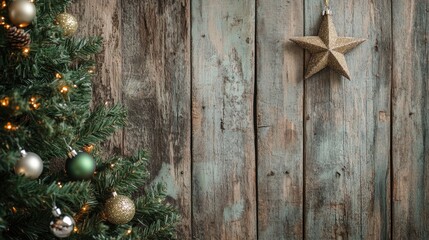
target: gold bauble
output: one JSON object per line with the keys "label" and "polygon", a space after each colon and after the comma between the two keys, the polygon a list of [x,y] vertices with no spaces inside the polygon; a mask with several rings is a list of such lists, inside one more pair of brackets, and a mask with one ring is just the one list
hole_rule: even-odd
{"label": "gold bauble", "polygon": [[67,13],[62,13],[58,15],[57,16],[55,20],[58,25],[62,28],[65,36],[70,36],[74,34],[77,31],[78,25],[77,19],[72,15]]}
{"label": "gold bauble", "polygon": [[8,10],[9,12],[9,17],[11,22],[15,25],[19,27],[27,27],[32,22],[36,15],[36,8],[34,4],[28,0],[14,0],[10,5]]}
{"label": "gold bauble", "polygon": [[121,195],[117,195],[115,191],[112,197],[107,200],[105,204],[105,213],[108,221],[114,224],[120,225],[121,224],[125,224],[132,220],[135,214],[135,206],[133,201],[128,197]]}

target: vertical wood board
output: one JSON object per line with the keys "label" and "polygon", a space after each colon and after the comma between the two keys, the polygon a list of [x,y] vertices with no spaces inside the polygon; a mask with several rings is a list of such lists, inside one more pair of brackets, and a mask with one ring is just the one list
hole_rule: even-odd
{"label": "vertical wood board", "polygon": [[254,64],[254,46],[255,4],[254,0],[250,1],[222,0],[218,1],[201,0],[203,1],[192,1],[192,101],[193,177],[193,238],[198,239],[256,239],[257,230],[256,221],[255,145],[253,124]]}
{"label": "vertical wood board", "polygon": [[[329,70],[324,70],[317,75],[307,80],[305,84],[305,156],[305,237],[309,239],[329,239],[388,238],[390,230],[389,225],[389,160],[390,142],[389,138],[390,126],[390,70],[389,66],[390,54],[388,49],[379,49],[380,53],[373,53],[379,41],[388,45],[390,24],[388,19],[380,19],[381,12],[388,13],[390,7],[388,1],[340,1],[331,4],[335,26],[339,36],[368,38],[367,41],[346,55],[352,80],[350,81]],[[305,27],[306,35],[316,35],[321,17],[322,2],[305,2]]]}
{"label": "vertical wood board", "polygon": [[179,227],[179,238],[186,239],[191,239],[191,174],[190,133],[191,125],[190,98],[190,4],[189,0],[176,1],[172,0],[156,1],[122,0],[122,7],[122,51],[124,56],[123,61],[123,93],[124,103],[129,111],[129,123],[124,133],[124,149],[126,154],[132,154],[138,149],[143,148],[149,151],[151,160],[150,165],[152,183],[162,182],[166,187],[169,201],[178,207],[182,216],[182,221]]}
{"label": "vertical wood board", "polygon": [[290,41],[289,38],[303,35],[304,17],[303,1],[292,1],[260,0],[257,5],[257,122],[257,140],[258,157],[257,161],[258,183],[258,233],[259,239],[303,239],[303,233],[303,101],[304,81],[302,77],[303,71],[303,51]]}
{"label": "vertical wood board", "polygon": [[393,112],[392,146],[393,168],[393,217],[392,221],[393,239],[429,239],[429,233],[429,181],[429,144],[428,140],[429,134],[429,94],[428,84],[429,74],[428,49],[429,23],[428,8],[429,0],[415,1],[406,1],[392,0],[393,36],[393,98],[392,102]]}
{"label": "vertical wood board", "polygon": [[[108,106],[122,102],[122,61],[123,57],[121,49],[122,38],[121,25],[122,16],[120,2],[116,0],[99,0],[89,1],[77,0],[71,7],[71,13],[77,18],[79,25],[77,35],[82,37],[91,36],[101,36],[103,39],[103,48],[101,53],[97,55],[95,59],[96,63],[94,76],[92,84],[93,88],[93,105],[98,105],[105,104]],[[108,150],[108,152],[122,152],[122,130],[118,130],[110,139],[103,144]]]}

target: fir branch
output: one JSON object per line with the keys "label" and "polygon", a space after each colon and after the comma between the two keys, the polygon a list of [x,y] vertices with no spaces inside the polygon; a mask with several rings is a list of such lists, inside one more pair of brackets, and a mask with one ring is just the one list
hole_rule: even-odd
{"label": "fir branch", "polygon": [[97,107],[83,123],[76,136],[76,145],[81,146],[92,143],[92,144],[96,144],[101,141],[107,138],[119,128],[125,126],[126,112],[120,105],[116,105],[111,108],[107,109],[103,107]]}

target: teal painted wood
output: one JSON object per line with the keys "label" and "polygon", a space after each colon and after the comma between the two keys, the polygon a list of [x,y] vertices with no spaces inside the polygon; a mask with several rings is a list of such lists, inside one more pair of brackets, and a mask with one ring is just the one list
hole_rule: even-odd
{"label": "teal painted wood", "polygon": [[193,238],[198,239],[256,239],[257,230],[256,219],[255,140],[254,138],[253,117],[254,79],[255,75],[254,64],[254,54],[255,4],[254,0],[222,0],[216,1],[202,0],[192,2],[192,93],[193,147],[192,151],[193,157],[192,185],[193,193],[192,199],[193,211]]}
{"label": "teal painted wood", "polygon": [[151,156],[151,175],[153,183],[163,182],[166,186],[169,201],[178,207],[182,216],[182,221],[179,227],[179,239],[191,239],[191,165],[190,150],[191,108],[190,49],[190,1],[186,0],[178,1],[156,1],[124,0],[121,2],[122,8],[122,36],[123,68],[123,95],[124,103],[129,111],[129,123],[124,133],[125,153],[130,154],[143,147],[149,151]]}
{"label": "teal painted wood", "polygon": [[416,1],[406,1],[392,0],[393,18],[393,115],[392,150],[393,162],[394,185],[393,198],[393,239],[429,239],[429,143],[428,139],[429,135],[429,90],[428,86],[429,72],[429,54],[428,43],[429,29],[428,0]]}
{"label": "teal painted wood", "polygon": [[303,102],[304,84],[302,76],[303,72],[303,51],[287,39],[303,35],[304,19],[303,1],[260,0],[257,5],[257,107],[258,189],[258,232],[259,239],[273,240],[278,239],[303,239],[303,118]]}
{"label": "teal painted wood", "polygon": [[[391,55],[389,51],[390,35],[390,25],[389,18],[382,18],[390,13],[389,1],[371,1],[331,1],[335,25],[339,36],[363,37],[369,40],[346,56],[352,80],[350,81],[327,69],[306,81],[305,86],[305,206],[305,238],[310,239],[388,239],[390,230],[389,223],[389,189],[390,111],[390,70],[389,63]],[[316,35],[321,17],[322,1],[305,1],[305,35]]]}
{"label": "teal painted wood", "polygon": [[[388,17],[392,10],[391,0],[380,0],[376,1],[366,0],[349,5],[345,15],[354,15],[352,28],[348,28],[347,35],[356,34],[362,34],[367,40],[357,51],[354,56],[350,56],[350,63],[355,66],[356,76],[352,81],[362,81],[366,89],[361,92],[365,104],[354,117],[358,118],[363,115],[366,119],[365,135],[358,136],[362,139],[354,143],[365,146],[366,150],[365,157],[360,163],[360,169],[361,239],[391,239],[391,161],[390,157],[391,143],[391,108],[392,40],[392,20]],[[354,129],[349,128],[348,131],[355,131],[361,127],[356,124]],[[352,10],[361,12],[360,15],[353,14]],[[352,106],[346,108],[352,109]]]}

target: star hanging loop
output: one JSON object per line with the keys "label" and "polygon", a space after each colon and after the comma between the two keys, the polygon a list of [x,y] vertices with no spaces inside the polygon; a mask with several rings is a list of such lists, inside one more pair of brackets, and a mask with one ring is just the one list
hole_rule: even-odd
{"label": "star hanging loop", "polygon": [[366,40],[364,39],[345,37],[338,37],[332,18],[332,14],[330,10],[328,0],[325,0],[325,8],[323,12],[322,22],[319,31],[318,36],[309,36],[292,38],[290,39],[301,47],[309,51],[311,55],[305,76],[306,80],[323,69],[329,67],[350,80],[350,73],[345,59],[344,54],[356,47]]}

